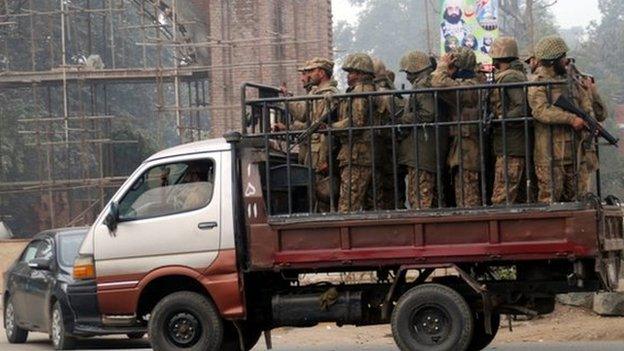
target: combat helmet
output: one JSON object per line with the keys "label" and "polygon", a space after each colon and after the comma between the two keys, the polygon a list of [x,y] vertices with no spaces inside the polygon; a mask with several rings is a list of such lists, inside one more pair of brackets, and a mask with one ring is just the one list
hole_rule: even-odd
{"label": "combat helmet", "polygon": [[453,53],[456,59],[455,66],[460,70],[467,70],[471,71],[475,70],[477,64],[476,57],[475,53],[470,49],[463,47],[461,47],[454,50]]}
{"label": "combat helmet", "polygon": [[348,72],[351,71],[357,71],[374,75],[374,69],[373,62],[371,58],[368,54],[362,53],[355,53],[349,55],[346,57],[342,66],[342,69]]}
{"label": "combat helmet", "polygon": [[535,56],[538,60],[551,61],[556,60],[564,56],[569,50],[568,46],[562,38],[558,36],[555,35],[542,38],[538,43],[535,48]]}
{"label": "combat helmet", "polygon": [[400,61],[400,71],[408,73],[416,74],[421,72],[428,68],[432,68],[432,63],[430,57],[426,54],[422,52],[417,51],[409,52],[402,57]]}
{"label": "combat helmet", "polygon": [[495,39],[492,45],[490,55],[492,59],[502,59],[517,58],[519,57],[519,53],[517,41],[511,37],[500,37]]}
{"label": "combat helmet", "polygon": [[323,58],[319,57],[316,57],[306,62],[305,70],[312,70],[318,68],[320,68],[328,72],[332,72],[333,71],[334,63],[333,61]]}
{"label": "combat helmet", "polygon": [[377,58],[373,58],[372,61],[373,61],[373,65],[374,73],[375,77],[383,76],[387,73],[387,69],[385,64],[381,59]]}

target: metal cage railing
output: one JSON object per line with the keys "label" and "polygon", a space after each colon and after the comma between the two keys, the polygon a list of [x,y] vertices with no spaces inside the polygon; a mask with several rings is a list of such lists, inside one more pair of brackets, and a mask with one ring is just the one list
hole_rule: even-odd
{"label": "metal cage railing", "polygon": [[[378,91],[366,93],[335,94],[330,97],[321,95],[282,97],[278,88],[246,82],[241,88],[242,128],[244,137],[263,141],[265,157],[261,166],[265,199],[268,213],[272,216],[312,216],[330,213],[349,213],[409,210],[424,210],[419,197],[413,209],[408,205],[407,194],[411,186],[420,187],[420,181],[406,185],[405,165],[399,163],[400,144],[410,132],[414,139],[415,168],[419,170],[421,150],[418,141],[420,133],[433,133],[433,145],[425,144],[435,155],[435,179],[436,194],[432,208],[436,210],[465,208],[451,190],[458,187],[451,183],[457,173],[462,195],[465,190],[465,159],[463,143],[470,142],[463,131],[470,128],[477,137],[480,204],[471,208],[502,208],[544,205],[537,202],[538,191],[533,159],[533,119],[527,97],[530,87],[545,86],[551,104],[553,87],[570,83],[565,81],[488,84],[447,88],[433,88],[413,90]],[[351,197],[352,175],[356,166],[350,154],[354,152],[354,143],[361,143],[363,136],[370,136],[365,140],[369,147],[371,176],[366,191],[369,200],[366,204],[354,209]],[[510,201],[509,155],[507,139],[511,128],[522,129],[524,136],[524,174],[522,182],[522,201]],[[500,129],[503,148],[505,203],[493,205],[491,199],[494,175],[494,158],[491,152],[493,129]],[[573,196],[567,201],[581,201],[586,189],[579,189],[579,172],[582,162],[579,157],[577,145],[589,144],[599,156],[597,137],[590,137],[591,143],[581,141],[577,132],[570,128],[575,183]],[[418,114],[413,114],[413,120],[408,123],[402,117],[409,101],[419,96],[427,96],[434,100],[433,121],[423,121]],[[347,163],[341,167],[348,170],[349,180],[347,195],[349,211],[339,211],[341,181],[336,150],[345,146],[350,151]],[[356,126],[349,117],[349,126],[342,128],[333,128],[331,123],[343,113],[353,116],[352,103],[358,99],[368,106],[365,125]],[[505,91],[510,89],[522,90],[524,97],[522,116],[509,118]],[[318,172],[313,165],[313,138],[322,137],[326,149],[327,169],[325,173]],[[479,102],[475,110],[477,118],[465,120],[463,98],[467,93],[476,96]],[[551,124],[550,129],[550,191],[555,192],[555,164],[562,161],[555,160]],[[459,165],[449,170],[447,149],[453,140],[457,143]],[[489,101],[493,91],[498,91],[501,98],[502,116],[493,116]],[[296,129],[292,106],[298,107],[306,127]],[[311,120],[312,110],[320,106],[329,112],[322,116],[323,122]],[[382,98],[388,101],[389,110],[381,119],[377,108]],[[599,168],[595,173],[593,191],[601,197]],[[319,183],[326,191],[325,208],[320,209]],[[391,189],[382,189],[383,194],[379,194],[379,181],[390,185]],[[392,196],[392,200],[380,205],[380,196]],[[388,174],[379,174],[381,167],[392,169]],[[284,126],[283,130],[273,129],[279,122]],[[308,156],[302,164],[300,156],[306,152]],[[451,96],[456,104],[448,104]],[[421,196],[419,187],[414,193]]]}

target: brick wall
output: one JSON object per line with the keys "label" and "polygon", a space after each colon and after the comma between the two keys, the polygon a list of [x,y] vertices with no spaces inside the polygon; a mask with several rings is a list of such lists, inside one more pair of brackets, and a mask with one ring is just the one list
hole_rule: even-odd
{"label": "brick wall", "polygon": [[212,136],[220,136],[226,131],[240,128],[240,84],[245,81],[250,81],[277,86],[286,81],[289,89],[302,93],[298,83],[298,75],[296,68],[305,61],[315,56],[332,58],[332,33],[331,0],[192,0],[197,16],[201,18],[212,44],[201,57],[201,64],[212,66],[210,79],[211,129]]}

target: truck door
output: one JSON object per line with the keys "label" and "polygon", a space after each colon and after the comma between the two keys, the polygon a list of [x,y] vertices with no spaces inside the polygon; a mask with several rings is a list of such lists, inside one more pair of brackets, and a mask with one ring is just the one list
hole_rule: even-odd
{"label": "truck door", "polygon": [[101,219],[95,229],[94,244],[94,256],[98,281],[98,295],[102,289],[123,289],[136,285],[142,276],[155,269],[167,266],[182,266],[195,269],[199,272],[211,265],[219,252],[221,236],[221,180],[219,176],[221,165],[221,152],[212,152],[197,156],[182,158],[178,160],[154,161],[145,165],[133,177],[131,185],[115,196],[113,200],[118,203],[119,217],[117,229],[111,233]]}

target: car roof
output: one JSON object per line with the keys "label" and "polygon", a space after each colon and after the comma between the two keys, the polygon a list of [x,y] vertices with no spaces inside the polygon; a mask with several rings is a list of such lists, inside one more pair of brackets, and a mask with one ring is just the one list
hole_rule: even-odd
{"label": "car roof", "polygon": [[90,228],[86,226],[81,227],[73,227],[59,228],[42,231],[33,237],[33,240],[38,240],[43,239],[47,237],[53,237],[55,238],[59,236],[75,234],[86,234]]}
{"label": "car roof", "polygon": [[160,151],[149,157],[145,162],[168,157],[177,156],[200,153],[215,151],[223,151],[231,149],[231,145],[223,138],[216,138],[189,143],[176,146]]}

